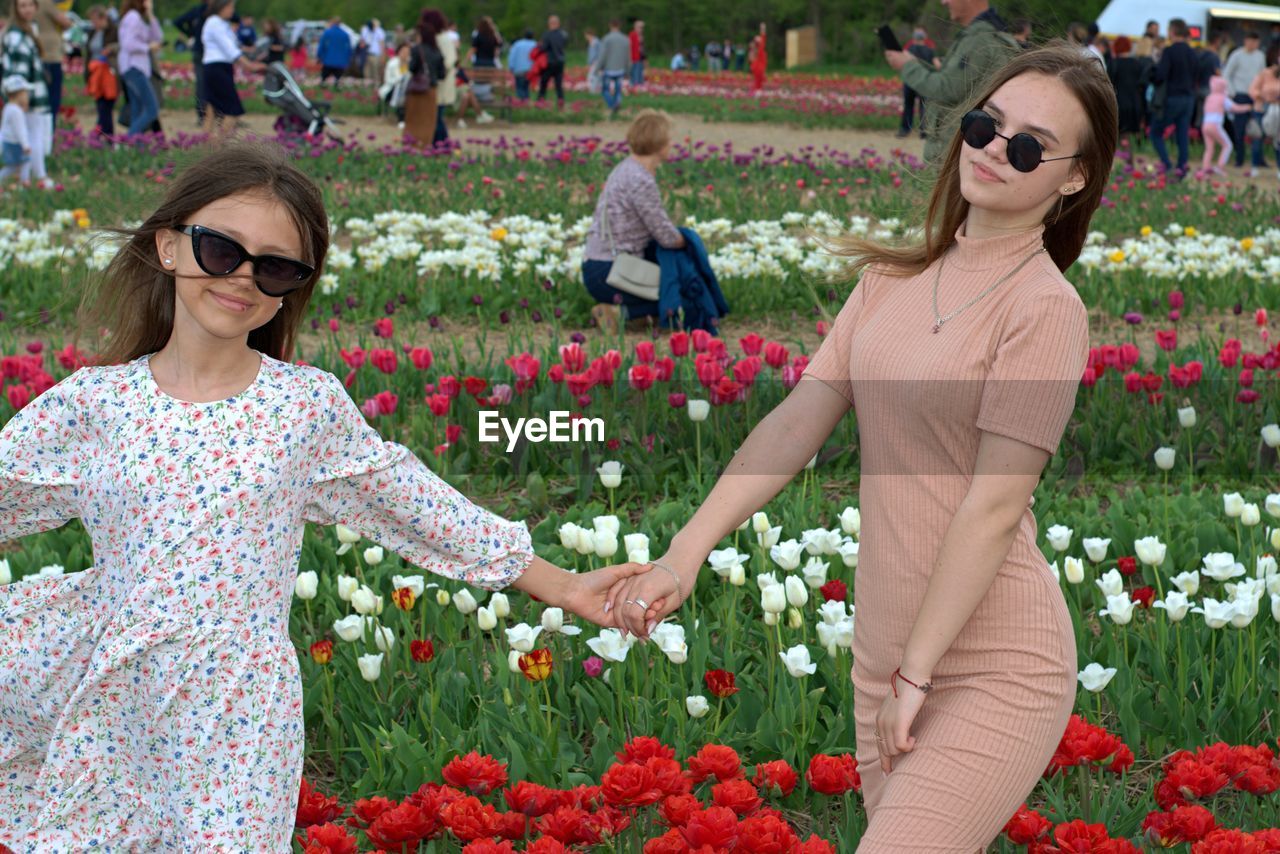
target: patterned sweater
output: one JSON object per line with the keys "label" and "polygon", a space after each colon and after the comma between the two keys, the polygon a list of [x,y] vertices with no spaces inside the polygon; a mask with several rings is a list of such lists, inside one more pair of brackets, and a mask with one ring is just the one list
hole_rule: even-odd
{"label": "patterned sweater", "polygon": [[3,55],[2,68],[4,77],[15,75],[20,76],[32,86],[29,95],[29,108],[31,112],[48,112],[50,100],[44,73],[44,68],[36,41],[32,37],[15,26],[10,26],[5,31],[3,37]]}
{"label": "patterned sweater", "polygon": [[[617,251],[641,256],[651,239],[668,248],[674,248],[680,244],[682,237],[664,209],[655,177],[634,158],[628,157],[615,167],[608,178],[596,206],[585,250],[585,260],[613,261],[615,247]],[[607,210],[608,231],[612,233],[612,247],[602,225],[602,215]]]}

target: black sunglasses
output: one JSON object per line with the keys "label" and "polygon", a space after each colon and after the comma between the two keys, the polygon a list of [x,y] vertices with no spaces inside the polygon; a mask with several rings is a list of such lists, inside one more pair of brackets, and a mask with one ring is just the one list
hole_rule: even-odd
{"label": "black sunglasses", "polygon": [[252,255],[239,243],[228,236],[200,225],[175,226],[175,230],[191,236],[193,255],[200,268],[209,275],[221,277],[230,275],[246,261],[252,262],[254,283],[261,292],[271,297],[282,297],[302,286],[315,272],[315,268],[298,260],[275,255]]}
{"label": "black sunglasses", "polygon": [[1025,132],[1008,137],[996,131],[994,117],[982,110],[972,110],[964,115],[961,121],[961,134],[965,143],[976,149],[984,149],[997,135],[1007,141],[1006,156],[1011,166],[1019,172],[1028,173],[1033,171],[1043,162],[1081,157],[1079,153],[1064,157],[1044,158],[1042,145],[1036,138]]}

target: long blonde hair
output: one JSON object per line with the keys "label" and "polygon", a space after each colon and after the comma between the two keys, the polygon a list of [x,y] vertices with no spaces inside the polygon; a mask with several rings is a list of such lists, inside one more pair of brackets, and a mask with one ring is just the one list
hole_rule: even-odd
{"label": "long blonde hair", "polygon": [[[1080,146],[1080,167],[1087,180],[1083,190],[1062,199],[1045,214],[1044,244],[1059,270],[1065,271],[1078,257],[1086,239],[1091,217],[1098,206],[1109,178],[1118,136],[1118,111],[1114,90],[1096,58],[1058,40],[1045,47],[1020,53],[990,78],[980,95],[965,110],[979,108],[1005,83],[1028,72],[1059,78],[1079,101],[1088,120],[1087,132]],[[846,268],[851,280],[872,264],[892,275],[913,276],[930,266],[954,244],[956,233],[969,214],[969,205],[960,191],[959,158],[962,140],[958,130],[949,144],[924,214],[924,240],[919,243],[892,245],[848,236],[833,242],[833,252],[853,259]]]}

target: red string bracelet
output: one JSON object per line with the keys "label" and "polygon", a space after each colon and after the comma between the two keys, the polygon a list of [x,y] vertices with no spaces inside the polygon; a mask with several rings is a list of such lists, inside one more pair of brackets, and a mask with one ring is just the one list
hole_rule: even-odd
{"label": "red string bracelet", "polygon": [[896,678],[901,678],[906,682],[921,691],[922,693],[927,695],[934,687],[931,681],[921,685],[915,683],[908,679],[900,673],[900,667],[894,671],[891,677],[891,686],[893,689],[895,699],[898,696],[896,688]]}

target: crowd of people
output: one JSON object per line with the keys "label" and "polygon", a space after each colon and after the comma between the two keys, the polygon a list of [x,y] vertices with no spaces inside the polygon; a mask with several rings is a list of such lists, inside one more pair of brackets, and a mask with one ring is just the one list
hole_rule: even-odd
{"label": "crowd of people", "polygon": [[[1123,35],[1112,39],[1100,34],[1097,24],[1070,23],[1064,41],[1097,60],[1111,82],[1118,102],[1118,130],[1123,143],[1121,156],[1129,157],[1145,137],[1150,139],[1162,171],[1177,181],[1188,175],[1191,128],[1197,128],[1206,147],[1196,177],[1222,176],[1231,158],[1246,178],[1268,167],[1264,151],[1268,138],[1276,149],[1280,168],[1280,23],[1271,25],[1266,45],[1259,29],[1244,28],[1236,45],[1225,31],[1212,31],[1201,47],[1191,46],[1191,27],[1181,18],[1171,18],[1162,36],[1158,20],[1148,21],[1143,35],[1135,40]],[[936,163],[959,120],[956,110],[975,86],[1018,53],[1032,48],[1032,23],[1024,18],[1010,28],[986,0],[954,0],[947,5],[952,21],[961,28],[943,58],[923,27],[918,25],[902,51],[885,50],[885,59],[903,80],[903,102],[898,137],[908,136],[917,120],[920,136],[926,139],[924,160]],[[1177,147],[1177,162],[1171,161],[1166,142],[1171,135]],[[936,108],[925,112],[925,102],[935,102]]]}

